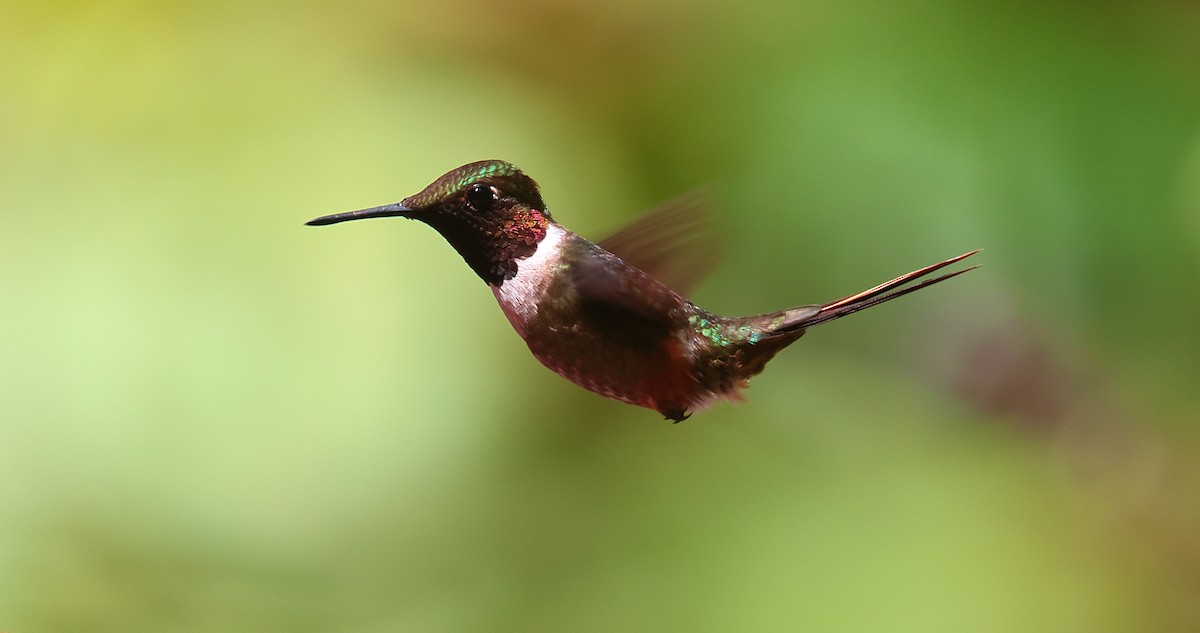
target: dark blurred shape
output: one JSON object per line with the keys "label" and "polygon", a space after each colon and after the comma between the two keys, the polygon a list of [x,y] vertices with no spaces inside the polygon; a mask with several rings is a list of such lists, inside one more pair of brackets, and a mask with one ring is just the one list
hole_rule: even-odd
{"label": "dark blurred shape", "polygon": [[1047,431],[1060,425],[1078,391],[1080,378],[1071,374],[1034,324],[1011,320],[987,327],[972,333],[963,343],[955,372],[947,386],[954,395],[986,413],[1007,418],[1025,429]]}

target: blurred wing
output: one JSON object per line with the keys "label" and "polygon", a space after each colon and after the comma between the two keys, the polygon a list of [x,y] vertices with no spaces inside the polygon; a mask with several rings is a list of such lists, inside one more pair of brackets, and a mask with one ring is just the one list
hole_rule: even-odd
{"label": "blurred wing", "polygon": [[676,292],[686,295],[709,273],[720,257],[720,243],[711,232],[711,221],[707,197],[703,191],[694,191],[660,205],[611,236],[599,242],[599,246],[616,255],[629,264],[645,272]]}
{"label": "blurred wing", "polygon": [[649,279],[645,272],[629,269],[628,263],[601,249],[595,249],[571,264],[569,270],[572,284],[577,293],[585,318],[595,318],[601,322],[610,324],[622,330],[633,330],[665,335],[672,324],[672,312],[683,300],[670,289]]}
{"label": "blurred wing", "polygon": [[590,250],[571,264],[568,270],[579,304],[579,319],[589,330],[601,333],[601,339],[619,348],[656,349],[669,335],[678,309],[685,302],[678,294],[609,252],[589,243]]}

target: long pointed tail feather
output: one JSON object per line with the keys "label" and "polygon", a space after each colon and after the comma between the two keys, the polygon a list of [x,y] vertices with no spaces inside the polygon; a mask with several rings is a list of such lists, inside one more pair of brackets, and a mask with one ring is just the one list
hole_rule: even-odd
{"label": "long pointed tail feather", "polygon": [[820,306],[819,310],[811,312],[792,322],[784,324],[779,330],[787,331],[810,327],[840,318],[877,305],[962,274],[979,267],[974,266],[935,277],[907,287],[902,286],[978,253],[983,249],[978,249],[911,272],[869,289]]}

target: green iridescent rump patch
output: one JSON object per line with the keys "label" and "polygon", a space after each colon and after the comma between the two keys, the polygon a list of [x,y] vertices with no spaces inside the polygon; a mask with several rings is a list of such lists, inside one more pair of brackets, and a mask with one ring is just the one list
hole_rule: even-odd
{"label": "green iridescent rump patch", "polygon": [[697,315],[691,315],[688,320],[689,324],[701,335],[715,345],[722,347],[727,347],[735,343],[747,342],[755,345],[760,339],[761,333],[755,330],[748,325],[735,325],[711,321],[707,318]]}

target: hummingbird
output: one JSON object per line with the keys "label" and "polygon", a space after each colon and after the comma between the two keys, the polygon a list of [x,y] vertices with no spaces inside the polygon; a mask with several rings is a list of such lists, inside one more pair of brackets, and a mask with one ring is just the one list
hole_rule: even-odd
{"label": "hummingbird", "polygon": [[657,238],[686,222],[686,215],[671,209],[654,213],[596,244],[559,225],[551,215],[534,180],[508,162],[491,160],[471,163],[447,172],[416,194],[392,204],[324,216],[308,221],[306,225],[326,225],[367,218],[402,217],[421,221],[439,232],[491,290],[508,320],[540,363],[577,385],[605,397],[656,411],[676,423],[720,400],[742,401],[740,393],[777,353],[803,336],[807,329],[877,305],[967,272],[971,267],[908,284],[980,251],[972,251],[919,269],[863,291],[831,302],[799,306],[752,316],[726,317],[706,311],[684,297],[687,274],[674,273],[674,288],[664,283],[672,264],[680,259],[676,240]]}

